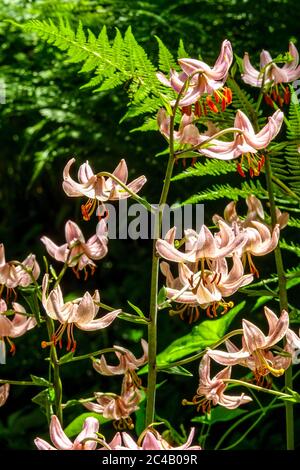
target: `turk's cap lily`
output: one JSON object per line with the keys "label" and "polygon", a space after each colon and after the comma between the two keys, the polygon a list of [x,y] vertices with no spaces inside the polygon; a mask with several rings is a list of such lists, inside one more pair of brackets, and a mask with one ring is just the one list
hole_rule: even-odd
{"label": "turk's cap lily", "polygon": [[95,318],[99,310],[100,296],[97,289],[92,297],[89,292],[86,292],[83,297],[65,303],[61,289],[59,285],[47,295],[49,276],[45,273],[42,286],[42,304],[48,316],[53,319],[58,321],[63,324],[74,324],[78,328],[87,331],[92,331],[105,328],[110,325],[121,312],[120,309],[112,311],[102,317],[97,319]]}
{"label": "turk's cap lily", "polygon": [[23,262],[6,262],[5,257],[5,251],[4,246],[1,242],[0,247],[0,284],[5,285],[9,289],[13,289],[17,287],[17,286],[26,287],[32,283],[33,279],[37,280],[40,274],[40,268],[38,263],[37,263],[35,255],[33,254],[28,255]]}
{"label": "turk's cap lily", "polygon": [[50,444],[46,441],[38,437],[34,441],[36,447],[40,450],[95,450],[97,446],[97,442],[94,440],[88,440],[90,439],[96,439],[99,428],[99,422],[96,418],[92,417],[87,417],[84,422],[82,430],[73,442],[69,439],[63,430],[57,416],[53,415],[51,418],[49,431],[50,433],[50,438],[53,445]]}
{"label": "turk's cap lily", "polygon": [[12,320],[9,319],[4,313],[8,310],[5,301],[2,299],[0,299],[0,337],[7,337],[14,338],[19,337],[36,326],[36,322],[35,318],[26,316],[26,312],[23,306],[22,306],[16,302],[12,302],[12,308],[14,312],[16,312]]}
{"label": "turk's cap lily", "polygon": [[[70,175],[70,169],[76,159],[72,158],[68,162],[64,169],[63,176],[63,188],[66,194],[70,197],[86,196],[90,199],[95,199],[101,202],[122,199],[130,197],[130,194],[111,178],[110,177],[106,178],[93,173],[92,169],[88,162],[81,165],[78,172],[78,182],[73,180]],[[122,159],[112,174],[124,184],[127,184],[128,172],[126,161]],[[143,186],[146,182],[146,176],[141,176],[127,185],[132,192],[137,193]]]}
{"label": "turk's cap lily", "polygon": [[235,237],[232,237],[228,244],[223,246],[220,249],[220,237],[218,241],[204,224],[200,230],[199,234],[191,229],[185,230],[185,253],[175,248],[174,243],[176,232],[176,227],[173,228],[166,234],[165,239],[158,239],[156,243],[156,250],[161,257],[169,261],[180,262],[195,262],[202,258],[213,259],[231,255],[236,250],[246,243],[246,234],[239,234]]}
{"label": "turk's cap lily", "polygon": [[92,402],[84,403],[84,406],[90,411],[101,414],[104,418],[116,420],[125,420],[135,411],[140,408],[138,405],[141,400],[141,394],[139,390],[135,385],[130,374],[126,373],[123,378],[121,395],[117,395],[112,393],[101,393],[97,392],[94,394],[96,398],[96,403]]}
{"label": "turk's cap lily", "polygon": [[197,394],[199,397],[203,397],[214,405],[220,405],[230,409],[234,409],[245,403],[252,401],[251,397],[243,394],[236,396],[227,395],[223,392],[226,390],[227,386],[225,379],[230,379],[231,375],[231,367],[227,367],[219,372],[212,378],[210,372],[210,357],[206,353],[200,363],[199,370],[199,386],[197,390]]}
{"label": "turk's cap lily", "polygon": [[252,65],[249,58],[249,54],[245,53],[243,61],[243,66],[244,72],[242,76],[243,81],[248,84],[255,87],[261,87],[264,85],[272,84],[287,83],[296,80],[300,77],[300,73],[299,56],[298,51],[294,44],[290,41],[289,48],[289,52],[293,59],[289,62],[280,67],[274,62],[269,52],[264,50],[261,52],[260,59],[260,70],[255,69]]}
{"label": "turk's cap lily", "polygon": [[7,383],[1,386],[0,387],[0,407],[1,407],[5,404],[7,400],[9,395],[10,386],[11,385]]}
{"label": "turk's cap lily", "polygon": [[278,243],[280,234],[280,228],[278,224],[277,224],[271,233],[270,230],[265,224],[253,220],[251,224],[253,227],[246,227],[245,231],[247,235],[247,242],[243,248],[243,250],[255,256],[263,256],[269,253],[275,249]]}
{"label": "turk's cap lily", "polygon": [[94,235],[86,242],[82,232],[76,223],[70,220],[65,223],[65,233],[66,243],[58,247],[52,240],[45,236],[40,239],[44,244],[50,256],[61,262],[67,262],[69,267],[73,267],[77,265],[79,270],[83,269],[87,265],[95,266],[92,260],[97,260],[101,259],[106,255],[108,250],[107,247],[108,242],[107,233],[107,226],[105,220],[100,220],[96,228],[96,234]]}
{"label": "turk's cap lily", "polygon": [[99,360],[94,360],[93,365],[94,369],[99,373],[103,375],[109,376],[114,375],[122,375],[129,371],[133,371],[135,370],[147,362],[148,358],[148,343],[143,339],[141,339],[141,343],[143,351],[143,354],[138,360],[132,352],[125,348],[120,348],[118,345],[118,350],[114,351],[119,361],[119,364],[115,366],[107,364],[106,360],[104,355],[101,356]]}
{"label": "turk's cap lily", "polygon": [[[227,78],[228,72],[232,62],[233,56],[231,44],[228,40],[224,40],[222,44],[220,53],[213,68],[209,66],[204,62],[199,60],[188,58],[183,58],[178,61],[182,70],[181,74],[174,70],[170,70],[170,79],[167,79],[162,73],[158,73],[157,76],[161,83],[165,85],[173,88],[176,93],[180,92],[190,76],[190,82],[182,97],[179,102],[179,106],[184,107],[196,103],[203,94],[211,94],[223,86]],[[170,104],[174,105],[175,101]]]}
{"label": "turk's cap lily", "polygon": [[[110,442],[110,446],[112,450],[129,450],[127,449],[136,450],[201,450],[201,446],[192,446],[192,442],[194,437],[195,429],[196,428],[192,428],[190,432],[186,442],[182,445],[178,447],[174,447],[169,444],[154,428],[150,427],[143,431],[136,442],[128,433],[124,432],[121,433],[116,440],[117,443],[112,448]],[[123,445],[119,443],[121,438]]]}
{"label": "turk's cap lily", "polygon": [[217,350],[208,350],[207,354],[215,361],[223,365],[231,366],[237,364],[243,365],[253,370],[258,370],[260,375],[265,375],[270,372],[278,376],[283,374],[283,369],[288,367],[290,361],[285,361],[282,356],[278,357],[274,355],[268,350],[273,346],[282,340],[288,331],[289,323],[289,317],[287,312],[283,310],[279,318],[268,307],[264,307],[264,311],[269,327],[268,335],[266,335],[255,325],[247,320],[243,320],[243,326],[242,349],[238,350],[232,342],[227,342],[226,345],[228,352]]}

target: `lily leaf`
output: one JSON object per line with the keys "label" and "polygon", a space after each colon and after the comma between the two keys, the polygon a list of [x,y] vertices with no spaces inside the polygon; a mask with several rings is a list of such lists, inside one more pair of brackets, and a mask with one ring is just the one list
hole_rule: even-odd
{"label": "lily leaf", "polygon": [[[213,320],[204,320],[201,324],[194,326],[190,333],[174,341],[163,351],[157,356],[157,362],[158,366],[162,367],[170,365],[170,364],[194,353],[199,352],[207,347],[208,347],[219,341],[224,335],[233,319],[244,307],[247,302],[243,301],[230,310],[230,311],[220,318]],[[147,365],[139,371],[139,375],[146,373],[148,369]]]}
{"label": "lily leaf", "polygon": [[95,418],[99,421],[100,425],[105,423],[109,421],[109,420],[105,418],[101,415],[96,413],[90,412],[87,412],[83,413],[77,417],[66,427],[64,431],[66,435],[70,438],[71,438],[77,435],[81,432],[83,424],[86,418],[90,417],[94,417]]}
{"label": "lily leaf", "polygon": [[237,409],[230,410],[226,408],[218,406],[219,407],[212,408],[211,412],[212,413],[201,416],[196,417],[191,420],[192,422],[196,422],[204,424],[211,424],[209,425],[219,422],[224,422],[229,421],[236,418],[241,415],[247,413],[247,410]]}

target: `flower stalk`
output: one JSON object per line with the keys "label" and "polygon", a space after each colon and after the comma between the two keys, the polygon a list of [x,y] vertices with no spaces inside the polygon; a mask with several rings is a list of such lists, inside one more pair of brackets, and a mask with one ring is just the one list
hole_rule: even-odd
{"label": "flower stalk", "polygon": [[[288,310],[288,301],[286,283],[286,279],[280,246],[278,245],[274,252],[275,258],[276,268],[278,276],[280,310]],[[265,169],[267,188],[268,192],[272,225],[274,227],[277,223],[275,199],[272,181],[272,171],[270,159],[270,155],[266,152],[265,165]],[[286,420],[286,440],[287,450],[294,450],[294,428],[293,407],[293,403],[289,402],[285,402]],[[293,387],[292,370],[292,366],[290,366],[285,373],[285,390],[292,389]]]}

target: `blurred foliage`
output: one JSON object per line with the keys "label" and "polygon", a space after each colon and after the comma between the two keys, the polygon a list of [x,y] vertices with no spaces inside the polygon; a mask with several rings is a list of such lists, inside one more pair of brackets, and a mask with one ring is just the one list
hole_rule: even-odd
{"label": "blurred foliage", "polygon": [[[6,103],[0,105],[1,120],[0,125],[1,150],[0,167],[0,208],[1,212],[0,241],[5,244],[8,259],[22,259],[30,252],[35,252],[41,262],[44,251],[39,239],[43,233],[59,243],[63,243],[63,226],[67,219],[80,220],[80,201],[68,199],[61,188],[62,170],[70,156],[76,156],[79,164],[88,159],[95,169],[113,170],[121,158],[127,158],[131,178],[145,173],[149,182],[142,191],[150,201],[157,202],[164,171],[164,160],[153,156],[165,149],[163,137],[149,133],[130,131],[143,123],[140,118],[122,120],[127,110],[127,83],[116,91],[93,92],[90,88],[80,88],[87,83],[87,75],[79,74],[80,66],[67,62],[65,54],[6,21],[10,19],[21,23],[30,19],[67,19],[75,29],[80,21],[97,35],[105,24],[110,37],[114,36],[116,25],[123,35],[130,25],[135,37],[147,51],[151,60],[157,67],[158,35],[176,58],[180,37],[191,57],[202,56],[207,61],[213,61],[225,36],[232,42],[235,53],[240,56],[247,50],[257,64],[261,49],[270,49],[274,56],[286,50],[290,39],[297,43],[300,15],[300,3],[296,0],[266,0],[254,2],[249,0],[188,0],[182,1],[160,0],[153,1],[49,0],[0,0],[0,16],[1,54],[0,77],[6,88]],[[101,263],[94,277],[83,286],[88,290],[99,288],[103,302],[117,307],[122,306],[129,311],[128,299],[147,313],[151,242],[145,241],[110,241],[109,254]],[[9,400],[0,413],[0,446],[11,449],[33,448],[33,438],[43,430],[47,437],[45,417],[35,405],[30,405],[30,400],[37,391],[30,388],[13,387]],[[188,429],[195,416],[195,410],[186,408],[178,415],[178,406],[182,399],[189,397],[197,381],[197,365],[194,365],[194,378],[162,374],[161,381],[167,377],[168,387],[162,384],[158,396],[158,415],[180,428],[181,423]],[[40,376],[47,375],[46,351],[41,351],[40,343],[44,338],[41,329],[37,329],[17,342],[17,359],[8,358],[7,365],[1,366],[1,378],[28,379],[30,373]],[[120,384],[101,377],[84,361],[63,366],[64,400],[86,396],[100,389],[118,392]],[[106,333],[77,334],[80,354],[115,344],[122,344],[140,354],[139,340],[144,331],[118,319]],[[283,434],[284,418],[282,408],[268,411],[267,419],[236,448],[284,448]],[[216,183],[212,173],[202,178],[173,182],[169,199],[182,201]],[[160,315],[159,351],[163,350],[180,335],[190,334],[190,327],[176,318],[170,319],[164,310]],[[213,448],[226,430],[226,420],[219,418],[206,441],[206,448]],[[64,292],[82,294],[83,284],[69,272],[64,281]],[[205,201],[205,219],[209,226],[212,214],[223,210],[225,201]],[[270,276],[274,270],[273,256],[257,261],[262,278]],[[84,411],[83,406],[75,405],[66,410],[66,424]],[[238,440],[249,424],[246,420],[226,441],[227,446]],[[240,177],[229,173],[228,180],[231,185],[240,186]],[[245,313],[255,306],[256,298],[248,296]],[[92,224],[79,223],[86,235],[93,231]],[[288,268],[293,265],[293,252],[284,260]],[[209,432],[212,423],[205,423],[201,433]],[[299,436],[300,421],[297,417],[295,434]],[[293,227],[289,227],[283,236],[287,240]],[[239,294],[235,296],[236,304],[244,298]],[[295,299],[297,286],[290,289]],[[229,202],[230,192],[223,196]],[[241,313],[235,321],[240,325]]]}

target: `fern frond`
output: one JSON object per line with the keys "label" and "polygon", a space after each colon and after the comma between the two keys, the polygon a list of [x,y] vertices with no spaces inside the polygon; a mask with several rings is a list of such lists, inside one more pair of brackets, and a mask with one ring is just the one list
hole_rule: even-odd
{"label": "fern frond", "polygon": [[288,223],[289,226],[294,227],[300,229],[300,219],[295,218],[291,217],[290,216]]}
{"label": "fern frond", "polygon": [[213,185],[211,189],[205,190],[198,194],[192,196],[182,203],[181,205],[191,204],[195,204],[207,200],[215,200],[223,198],[227,198],[231,200],[237,201],[239,197],[246,198],[249,194],[253,194],[257,197],[261,199],[268,199],[268,195],[267,191],[263,188],[259,181],[256,184],[252,181],[242,183],[241,188],[233,187],[228,184],[224,185]]}
{"label": "fern frond", "polygon": [[159,70],[163,72],[169,73],[170,69],[172,69],[176,68],[176,64],[175,60],[173,56],[166,46],[164,44],[162,40],[157,36],[155,36],[156,39],[158,43],[159,49]]}
{"label": "fern frond", "polygon": [[[161,93],[169,93],[156,77],[156,69],[144,50],[138,43],[129,26],[123,38],[118,28],[113,41],[109,39],[105,25],[101,30],[97,38],[91,30],[85,31],[80,22],[76,31],[73,31],[67,20],[61,19],[57,25],[51,20],[31,20],[22,26],[25,31],[37,33],[43,40],[65,52],[68,57],[67,62],[83,63],[80,72],[85,73],[93,72],[94,76],[81,88],[90,87],[96,87],[96,91],[107,91],[115,88],[126,82],[131,105],[134,109],[125,116],[135,116],[146,113],[156,112],[162,104]],[[162,41],[158,39],[160,51],[160,63],[164,68],[174,66],[174,60]]]}
{"label": "fern frond", "polygon": [[189,54],[186,52],[184,44],[182,39],[180,37],[179,43],[177,55],[178,55],[178,59],[183,58],[189,57]]}
{"label": "fern frond", "polygon": [[232,106],[236,109],[241,109],[248,116],[251,121],[255,121],[256,118],[255,103],[253,99],[245,90],[241,89],[236,81],[232,78],[228,78],[227,83],[231,89],[233,93],[233,99]]}
{"label": "fern frond", "polygon": [[175,181],[191,177],[211,175],[216,176],[229,173],[236,172],[236,165],[231,161],[225,161],[213,159],[207,159],[204,163],[196,162],[194,167],[190,167],[186,170],[180,174],[176,175],[172,178],[172,181]]}
{"label": "fern frond", "polygon": [[280,246],[281,248],[291,252],[295,254],[296,256],[300,257],[300,245],[296,244],[292,242],[286,242],[283,238],[280,242]]}

